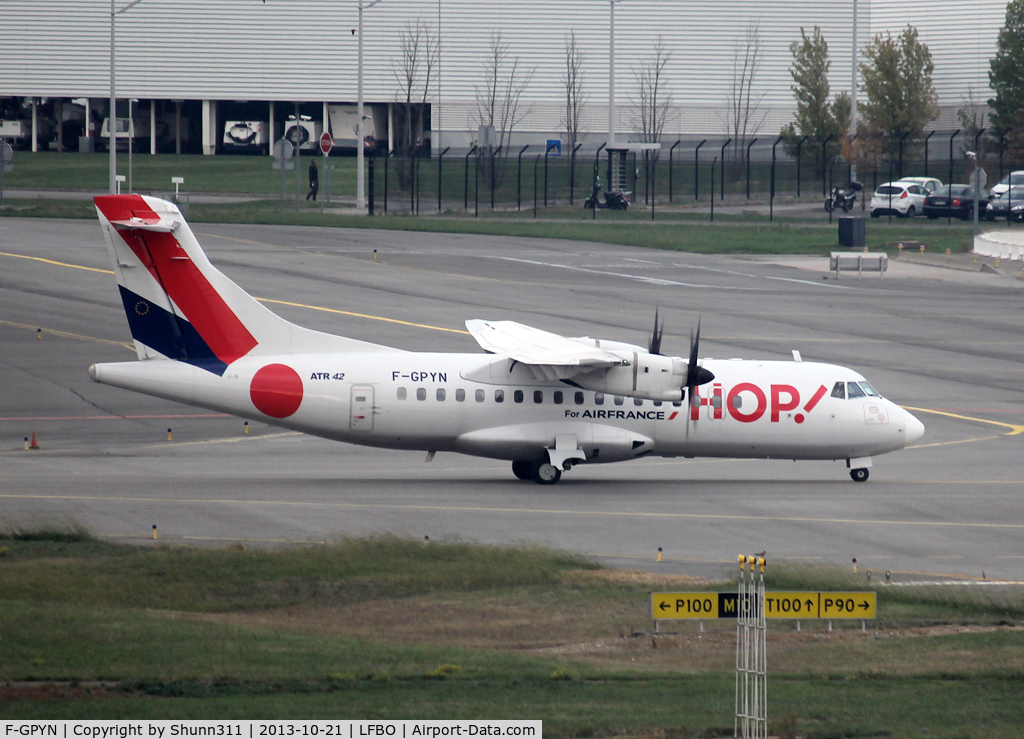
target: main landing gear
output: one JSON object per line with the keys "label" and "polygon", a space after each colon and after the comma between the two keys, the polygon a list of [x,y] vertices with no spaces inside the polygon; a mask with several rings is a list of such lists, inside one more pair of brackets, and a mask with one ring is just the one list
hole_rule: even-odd
{"label": "main landing gear", "polygon": [[866,468],[859,468],[855,469],[851,469],[850,474],[851,477],[854,482],[864,482],[868,480],[869,474],[869,470]]}
{"label": "main landing gear", "polygon": [[512,466],[513,473],[518,479],[527,481],[531,480],[539,484],[546,485],[551,485],[556,483],[560,480],[561,474],[561,470],[548,462],[513,461]]}

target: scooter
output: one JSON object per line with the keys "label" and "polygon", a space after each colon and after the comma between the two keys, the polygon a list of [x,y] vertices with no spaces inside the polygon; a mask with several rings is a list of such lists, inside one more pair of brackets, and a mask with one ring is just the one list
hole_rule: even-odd
{"label": "scooter", "polygon": [[848,212],[855,206],[858,192],[862,190],[863,185],[859,182],[851,182],[848,190],[844,190],[837,187],[833,187],[831,196],[825,200],[824,206],[826,212],[830,213],[836,208],[841,208],[844,212]]}
{"label": "scooter", "polygon": [[592,209],[596,206],[599,209],[627,210],[629,205],[628,196],[632,193],[629,191],[610,191],[604,193],[604,201],[602,202],[599,198],[601,191],[600,179],[598,179],[594,185],[592,195],[585,200],[584,209]]}

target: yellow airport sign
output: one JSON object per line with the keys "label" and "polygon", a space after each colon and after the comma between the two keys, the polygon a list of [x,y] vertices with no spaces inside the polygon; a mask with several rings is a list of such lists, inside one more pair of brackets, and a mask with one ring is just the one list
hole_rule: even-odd
{"label": "yellow airport sign", "polygon": [[[875,619],[877,610],[876,592],[793,592],[765,592],[765,617],[771,619]],[[739,595],[735,592],[684,592],[680,593],[652,593],[652,617],[656,620],[737,618],[741,608]]]}

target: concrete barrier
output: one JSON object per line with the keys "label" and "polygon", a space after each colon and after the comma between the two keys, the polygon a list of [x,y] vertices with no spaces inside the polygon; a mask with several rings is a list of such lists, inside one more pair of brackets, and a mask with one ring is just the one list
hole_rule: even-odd
{"label": "concrete barrier", "polygon": [[831,252],[829,269],[834,272],[837,280],[841,271],[856,271],[860,278],[864,272],[878,272],[881,277],[887,269],[888,255],[883,252]]}

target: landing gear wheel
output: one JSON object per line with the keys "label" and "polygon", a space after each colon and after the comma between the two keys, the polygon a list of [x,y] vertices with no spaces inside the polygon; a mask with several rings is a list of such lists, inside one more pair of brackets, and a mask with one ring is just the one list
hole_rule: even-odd
{"label": "landing gear wheel", "polygon": [[850,476],[854,482],[863,482],[868,480],[869,474],[869,470],[866,468],[858,468],[850,471]]}
{"label": "landing gear wheel", "polygon": [[532,471],[533,463],[526,461],[512,461],[512,469],[513,473],[519,480],[528,481],[533,480]]}
{"label": "landing gear wheel", "polygon": [[541,463],[536,463],[531,466],[532,475],[532,479],[539,484],[546,485],[552,485],[558,482],[561,476],[561,470],[546,461]]}

